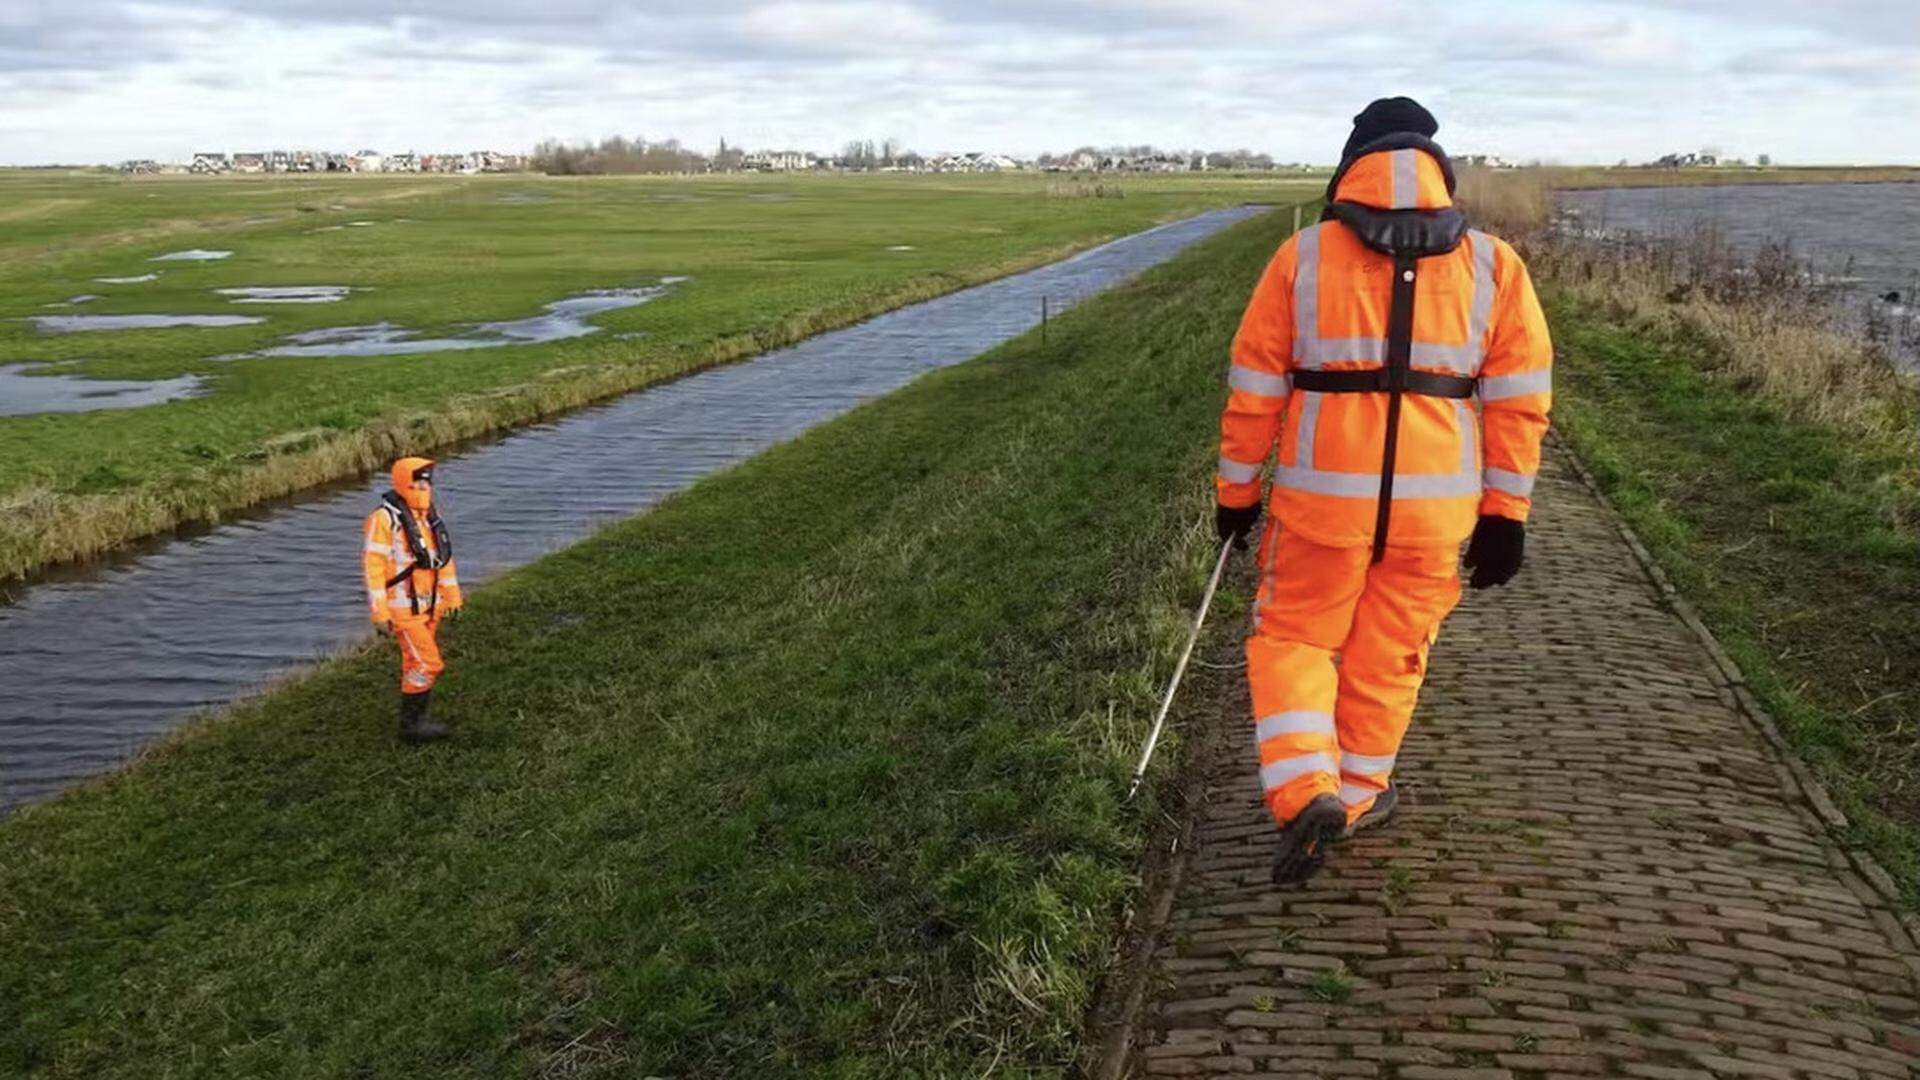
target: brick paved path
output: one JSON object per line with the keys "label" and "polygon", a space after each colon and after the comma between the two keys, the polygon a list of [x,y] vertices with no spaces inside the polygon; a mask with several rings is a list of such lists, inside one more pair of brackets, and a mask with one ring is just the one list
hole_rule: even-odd
{"label": "brick paved path", "polygon": [[1604,508],[1554,449],[1543,471],[1526,572],[1509,588],[1469,598],[1447,624],[1401,761],[1402,807],[1392,824],[1346,843],[1307,890],[1280,891],[1269,883],[1272,831],[1261,806],[1244,697],[1202,751],[1206,790],[1168,923],[1158,940],[1132,1074],[1404,1078],[1559,1076],[1897,1078],[1920,1077],[1920,959],[1907,932],[1832,842],[1820,815],[1838,813],[1808,798],[1734,700],[1704,643],[1662,601]]}

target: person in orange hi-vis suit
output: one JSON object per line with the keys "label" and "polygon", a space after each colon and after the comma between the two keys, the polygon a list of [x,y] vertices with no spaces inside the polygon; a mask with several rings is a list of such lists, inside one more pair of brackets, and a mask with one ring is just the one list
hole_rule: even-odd
{"label": "person in orange hi-vis suit", "polygon": [[1358,116],[1320,221],[1283,243],[1254,290],[1233,346],[1216,481],[1220,539],[1244,547],[1259,517],[1262,471],[1272,456],[1270,515],[1258,549],[1261,579],[1246,653],[1264,798],[1281,832],[1273,874],[1278,883],[1302,882],[1318,869],[1333,841],[1386,819],[1396,799],[1392,773],[1440,624],[1460,598],[1460,543],[1476,589],[1505,583],[1517,574],[1550,402],[1551,348],[1547,326],[1526,268],[1510,245],[1470,226],[1451,200],[1455,178],[1430,114],[1408,98],[1375,100]]}
{"label": "person in orange hi-vis suit", "polygon": [[449,534],[432,501],[433,461],[420,457],[404,457],[394,462],[390,474],[393,485],[364,523],[363,570],[371,621],[394,638],[401,653],[400,735],[403,740],[417,743],[447,737],[447,727],[426,717],[432,690],[444,666],[435,636],[441,620],[461,608],[463,600]]}

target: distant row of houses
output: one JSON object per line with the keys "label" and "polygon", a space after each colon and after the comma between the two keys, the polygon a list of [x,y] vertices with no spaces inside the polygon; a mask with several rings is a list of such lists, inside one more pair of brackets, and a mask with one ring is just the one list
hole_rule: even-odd
{"label": "distant row of houses", "polygon": [[799,150],[753,152],[739,156],[735,161],[716,163],[723,172],[731,167],[746,171],[789,172],[816,170],[847,170],[901,172],[968,173],[1031,170],[1051,172],[1184,172],[1231,168],[1272,169],[1272,161],[1230,161],[1221,155],[1198,153],[1171,153],[1133,154],[1080,152],[1058,157],[1047,155],[1037,160],[1021,160],[1004,154],[985,152],[946,153],[927,157],[912,153],[880,160],[853,160],[821,156]]}
{"label": "distant row of houses", "polygon": [[264,152],[197,152],[186,164],[164,164],[150,160],[123,161],[120,171],[133,174],[172,172],[188,172],[196,174],[304,173],[335,172],[445,173],[449,174],[516,171],[526,168],[526,156],[489,150],[441,154],[394,153],[384,154],[370,149],[351,154],[328,151],[276,150]]}

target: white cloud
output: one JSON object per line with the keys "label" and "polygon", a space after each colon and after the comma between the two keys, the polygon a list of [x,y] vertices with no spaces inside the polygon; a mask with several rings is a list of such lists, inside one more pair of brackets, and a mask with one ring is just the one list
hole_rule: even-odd
{"label": "white cloud", "polygon": [[[1781,158],[1886,159],[1883,131],[1920,125],[1920,24],[1901,3],[1844,2],[1837,12],[1785,0],[1586,0],[1580,3],[1462,0],[1443,8],[1402,0],[1276,4],[1270,0],[705,0],[699,5],[638,0],[142,0],[14,0],[0,4],[0,163],[182,156],[194,149],[305,146],[412,148],[524,147],[545,136],[580,138],[619,133],[833,149],[849,138],[894,135],[923,150],[971,148],[1032,152],[1088,142],[1263,148],[1283,159],[1327,161],[1339,150],[1351,115],[1372,96],[1409,92],[1434,108],[1449,148],[1571,160],[1638,159],[1707,143]],[[1920,145],[1894,148],[1912,161]]]}

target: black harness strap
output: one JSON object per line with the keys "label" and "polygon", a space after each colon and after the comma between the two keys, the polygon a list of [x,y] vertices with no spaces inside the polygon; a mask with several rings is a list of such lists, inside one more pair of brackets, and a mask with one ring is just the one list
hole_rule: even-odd
{"label": "black harness strap", "polygon": [[[1349,371],[1328,371],[1308,370],[1293,372],[1292,384],[1295,388],[1309,391],[1338,393],[1389,392],[1391,388],[1389,372],[1384,368]],[[1467,399],[1474,395],[1478,380],[1463,376],[1410,369],[1405,372],[1405,392],[1446,399]]]}
{"label": "black harness strap", "polygon": [[419,568],[431,571],[431,583],[426,612],[430,617],[437,608],[439,572],[452,558],[452,544],[444,523],[434,508],[429,507],[427,524],[433,535],[434,546],[430,548],[405,502],[396,492],[388,491],[382,497],[383,505],[393,516],[404,533],[413,563],[401,570],[386,583],[388,590],[404,581],[407,585],[411,611],[416,615],[421,613],[420,601],[412,580],[412,573]]}
{"label": "black harness strap", "polygon": [[1391,514],[1393,485],[1397,462],[1397,449],[1402,398],[1408,387],[1413,328],[1417,256],[1411,253],[1401,253],[1394,256],[1394,273],[1388,323],[1388,343],[1385,373],[1389,393],[1380,487],[1371,561],[1378,564],[1384,557]]}

